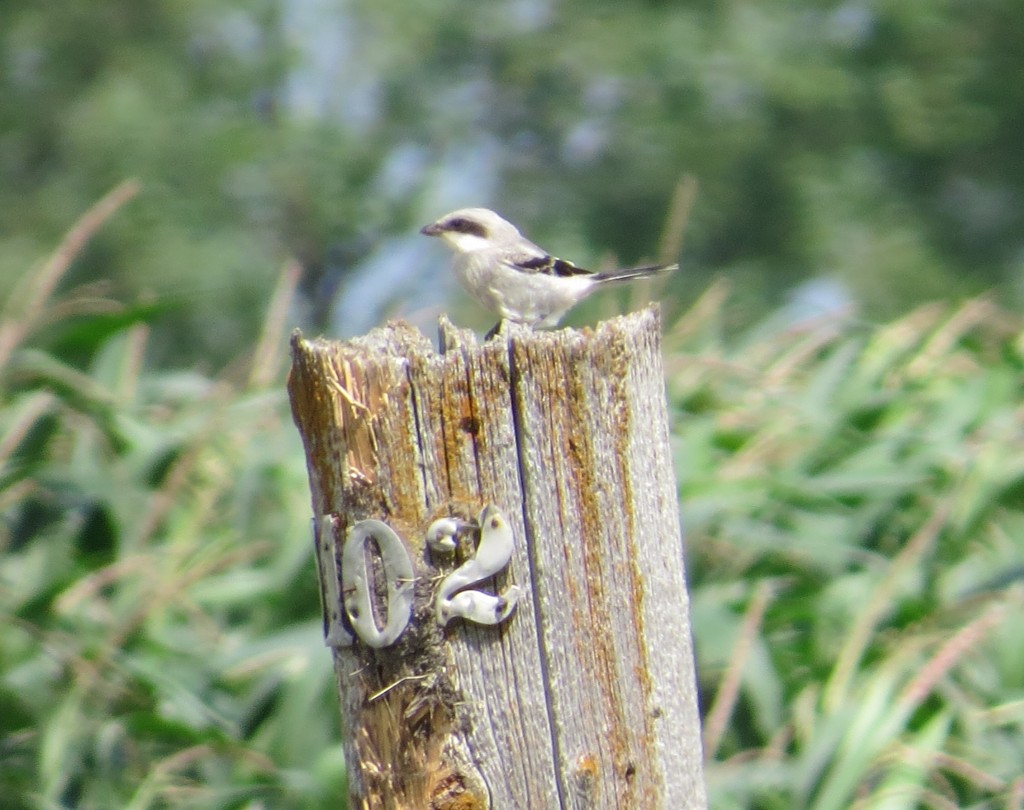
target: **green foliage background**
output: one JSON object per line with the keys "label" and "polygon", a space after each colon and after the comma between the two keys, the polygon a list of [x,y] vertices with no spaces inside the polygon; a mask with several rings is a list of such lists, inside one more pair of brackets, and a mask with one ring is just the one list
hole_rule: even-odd
{"label": "green foliage background", "polygon": [[[446,0],[309,5],[337,52],[311,103],[295,82],[324,53],[295,36],[294,5],[113,0],[61,8],[16,1],[0,7],[0,753],[3,807],[336,807],[344,790],[332,676],[323,646],[309,543],[305,467],[282,389],[287,328],[326,324],[329,300],[370,245],[401,238],[438,214],[472,154],[485,197],[453,202],[495,204],[539,241],[586,261],[678,251],[684,267],[665,296],[667,385],[674,422],[705,723],[709,786],[714,808],[1024,807],[1024,658],[1013,618],[1022,608],[1021,323],[1005,309],[1020,302],[1022,159],[1021,15],[1011,2],[602,3],[579,6],[524,1],[468,7]],[[861,317],[794,323],[792,309],[768,314],[793,282],[822,275],[844,282]],[[700,183],[680,249],[679,190],[689,174]]]}
{"label": "green foliage background", "polygon": [[124,177],[140,177],[143,193],[77,261],[71,280],[109,279],[123,299],[156,298],[167,310],[150,351],[161,365],[228,362],[256,335],[259,312],[281,261],[296,255],[304,266],[303,290],[315,325],[324,325],[326,302],[366,252],[461,204],[492,204],[544,244],[588,263],[612,253],[629,262],[654,252],[678,178],[691,173],[700,184],[672,297],[691,302],[711,276],[728,275],[746,312],[764,311],[798,280],[821,276],[840,278],[870,317],[890,317],[921,301],[961,296],[995,286],[1016,303],[1021,297],[1024,165],[1019,143],[1024,117],[1022,86],[1024,22],[1013,0],[876,0],[760,2],[594,2],[587,5],[521,0],[470,6],[450,0],[294,0],[286,3],[107,0],[61,7],[7,0],[0,42],[0,294],[49,249],[78,214]]}

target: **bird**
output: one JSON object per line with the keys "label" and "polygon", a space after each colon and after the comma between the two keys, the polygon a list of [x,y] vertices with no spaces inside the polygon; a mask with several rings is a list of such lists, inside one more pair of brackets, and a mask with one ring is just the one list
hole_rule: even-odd
{"label": "bird", "polygon": [[505,319],[533,327],[551,327],[556,325],[570,308],[598,288],[609,284],[666,273],[678,268],[678,264],[654,264],[609,271],[594,272],[552,255],[524,237],[515,226],[490,209],[476,207],[454,210],[420,229],[422,234],[442,238],[455,253],[453,265],[455,275],[464,288],[480,305]]}

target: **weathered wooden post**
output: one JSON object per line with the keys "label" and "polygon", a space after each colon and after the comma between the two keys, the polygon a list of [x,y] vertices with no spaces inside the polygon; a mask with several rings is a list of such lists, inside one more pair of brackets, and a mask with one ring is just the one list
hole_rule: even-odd
{"label": "weathered wooden post", "polygon": [[603,322],[595,330],[542,332],[506,325],[497,337],[479,346],[473,336],[442,321],[440,355],[420,333],[398,322],[346,343],[293,338],[289,386],[293,415],[306,447],[326,629],[339,684],[352,807],[433,810],[585,808],[705,808],[699,725],[675,480],[670,459],[657,310]]}

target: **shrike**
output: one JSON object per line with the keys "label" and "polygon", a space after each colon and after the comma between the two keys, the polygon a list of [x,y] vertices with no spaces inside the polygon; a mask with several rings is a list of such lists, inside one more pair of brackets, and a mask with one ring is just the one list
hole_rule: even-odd
{"label": "shrike", "polygon": [[521,235],[516,227],[491,210],[483,208],[467,208],[452,212],[421,229],[421,233],[442,238],[455,252],[454,271],[461,284],[478,303],[505,319],[534,326],[554,326],[570,308],[599,287],[617,282],[664,273],[677,269],[677,264],[657,264],[604,272],[593,272],[551,255]]}

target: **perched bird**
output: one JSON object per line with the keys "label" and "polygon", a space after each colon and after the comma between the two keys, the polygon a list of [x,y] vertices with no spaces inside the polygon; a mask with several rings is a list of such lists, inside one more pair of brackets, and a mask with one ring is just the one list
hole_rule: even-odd
{"label": "perched bird", "polygon": [[467,208],[452,212],[421,229],[422,234],[441,237],[455,252],[454,271],[459,281],[477,302],[505,319],[534,326],[555,326],[569,308],[603,285],[675,270],[679,265],[656,264],[604,272],[593,272],[551,255],[521,235],[517,228],[493,211],[483,208]]}

